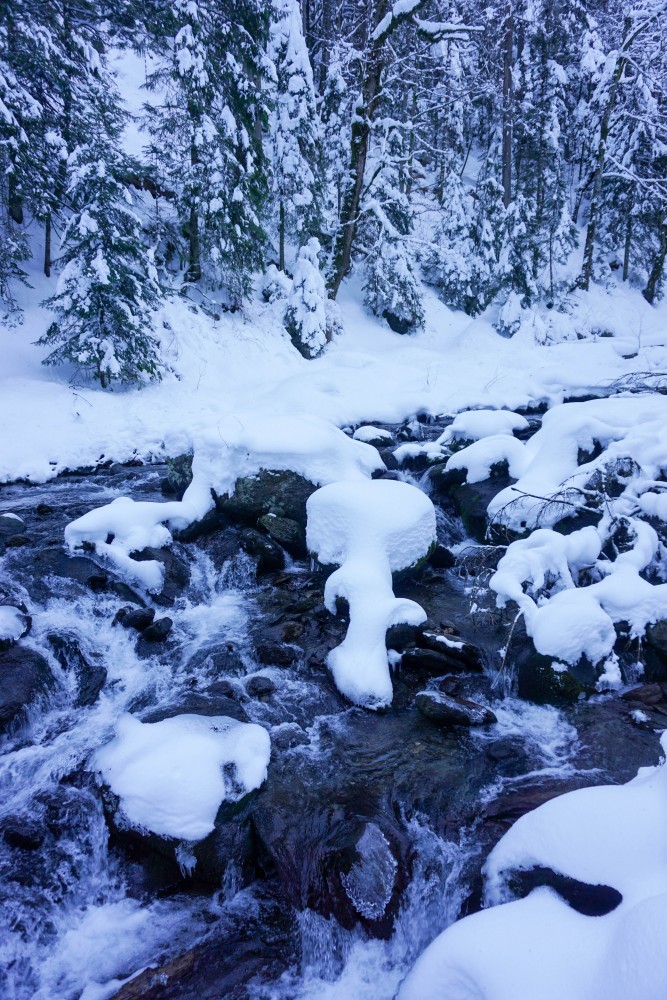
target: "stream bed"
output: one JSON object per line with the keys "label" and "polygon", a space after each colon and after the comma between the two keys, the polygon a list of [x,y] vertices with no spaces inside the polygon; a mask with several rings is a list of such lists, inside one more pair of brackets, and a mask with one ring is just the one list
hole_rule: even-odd
{"label": "stream bed", "polygon": [[[0,995],[10,1000],[130,1000],[171,997],[389,1000],[423,948],[450,923],[481,905],[481,868],[488,851],[516,818],[555,794],[594,783],[627,781],[640,766],[657,763],[660,743],[652,728],[635,725],[627,703],[615,696],[595,697],[562,708],[523,701],[513,693],[513,660],[527,640],[517,633],[504,659],[512,619],[469,612],[472,586],[458,564],[445,568],[432,563],[396,582],[396,592],[420,602],[434,628],[448,630],[476,648],[483,669],[442,678],[397,665],[392,708],[375,714],[349,705],[337,692],[325,664],[326,653],[345,635],[345,617],[329,615],[322,603],[323,572],[305,559],[287,557],[282,568],[260,567],[243,542],[245,528],[231,519],[199,537],[176,543],[165,555],[166,583],[162,596],[148,602],[87,555],[69,557],[63,543],[64,526],[87,511],[122,495],[160,501],[164,466],[118,466],[61,477],[43,486],[16,484],[0,487],[0,512],[17,514],[25,525],[0,558],[0,598],[25,608],[32,620],[30,633],[0,658],[19,690],[29,690],[28,707],[8,721],[0,741]],[[87,766],[93,752],[113,737],[116,720],[127,711],[148,722],[187,712],[257,722],[271,733],[272,755],[266,783],[237,804],[222,803],[214,832],[194,847],[140,834],[115,822],[113,801]],[[414,706],[417,691],[439,686],[493,709],[497,722],[475,729],[437,727]],[[173,623],[166,638],[151,641],[118,621],[118,612],[148,604]],[[466,533],[456,513],[437,498],[439,543],[460,546]]]}

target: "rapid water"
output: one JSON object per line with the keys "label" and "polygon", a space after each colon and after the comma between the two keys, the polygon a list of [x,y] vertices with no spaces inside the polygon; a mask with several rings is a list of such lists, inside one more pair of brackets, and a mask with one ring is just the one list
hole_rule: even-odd
{"label": "rapid water", "polygon": [[[341,704],[325,673],[300,662],[292,669],[261,666],[254,657],[252,635],[272,621],[270,584],[256,581],[253,562],[242,552],[220,563],[204,545],[179,545],[176,550],[189,566],[189,582],[166,612],[175,622],[167,647],[139,648],[134,634],[112,622],[125,601],[114,592],[94,592],[78,582],[40,572],[34,559],[35,550],[61,543],[63,526],[79,513],[122,494],[159,499],[157,470],[145,469],[61,479],[44,487],[12,486],[0,493],[0,512],[11,510],[25,517],[32,545],[7,550],[0,563],[4,589],[27,605],[34,623],[25,645],[46,656],[55,681],[49,694],[31,707],[25,725],[0,741],[0,932],[0,996],[9,1000],[106,1000],[140,970],[166,962],[247,923],[256,939],[276,920],[262,893],[281,895],[279,873],[268,871],[265,882],[241,888],[232,868],[217,888],[200,884],[186,846],[181,853],[182,880],[155,878],[145,857],[128,852],[110,837],[98,784],[85,767],[92,753],[112,737],[117,718],[128,710],[144,718],[157,710],[176,710],[213,682],[227,679],[251,720],[266,726],[273,737],[275,774],[301,784],[317,809],[340,788],[368,781],[368,797],[359,799],[365,831],[359,843],[365,864],[346,873],[341,883],[357,912],[372,919],[383,910],[400,875],[381,827],[388,817],[409,846],[409,871],[392,928],[381,940],[360,926],[350,929],[308,907],[290,907],[276,960],[258,968],[241,983],[217,993],[215,977],[196,993],[201,996],[274,998],[278,1000],[391,1000],[410,965],[433,937],[458,917],[484,857],[485,841],[475,817],[482,807],[509,786],[542,776],[571,776],[578,734],[559,710],[528,705],[487,688],[482,693],[498,716],[498,726],[457,739],[435,730],[411,711],[374,716]],[[93,705],[78,706],[77,655],[89,665],[105,667],[108,678]],[[500,741],[520,743],[526,761],[523,770],[506,774],[485,756],[487,747]],[[275,684],[272,697],[252,699],[245,691],[248,678],[258,673]],[[235,649],[234,665],[225,675],[211,650]],[[450,584],[446,596],[466,616],[465,594]],[[64,657],[56,657],[53,635],[72,641]],[[309,574],[304,565],[287,563],[297,585]],[[420,787],[421,778],[437,787],[433,796]],[[47,503],[52,510],[36,517],[36,505]],[[440,515],[440,533],[449,531],[445,513]],[[446,816],[450,796],[457,808]]]}

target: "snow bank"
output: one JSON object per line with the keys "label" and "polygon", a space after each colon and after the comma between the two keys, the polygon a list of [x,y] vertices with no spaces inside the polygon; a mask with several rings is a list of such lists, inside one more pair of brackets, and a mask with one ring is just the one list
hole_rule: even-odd
{"label": "snow bank", "polygon": [[[92,766],[120,799],[122,811],[131,825],[165,836],[190,841],[200,840],[213,830],[217,810],[224,800],[236,800],[261,785],[266,778],[270,754],[270,737],[260,725],[239,722],[225,717],[203,717],[195,715],[182,715],[149,725],[126,713],[116,724],[116,737],[94,754]],[[227,765],[233,766],[233,779],[222,771]]]}
{"label": "snow bank", "polygon": [[336,564],[340,567],[328,578],[325,588],[325,605],[334,614],[336,610],[336,598],[343,598],[349,603],[350,623],[345,641],[329,654],[327,661],[339,691],[352,701],[369,708],[378,708],[390,704],[393,694],[385,641],[386,630],[396,623],[419,624],[427,618],[423,609],[413,601],[395,598],[392,587],[392,573],[410,567],[426,555],[436,536],[435,512],[430,499],[418,489],[406,483],[388,480],[372,480],[358,483],[335,483],[316,491],[307,502],[307,544],[323,564]]}
{"label": "snow bank", "polygon": [[[655,768],[642,768],[635,779],[622,786],[605,786],[575,791],[552,800],[519,819],[491,853],[485,868],[488,903],[494,904],[506,897],[505,879],[512,869],[543,866],[588,884],[612,886],[622,894],[622,902],[611,913],[593,918],[579,914],[549,888],[536,889],[527,898],[490,908],[458,922],[439,936],[421,956],[399,991],[398,1000],[516,1000],[520,997],[538,997],[542,1000],[622,1000],[663,1000],[667,993],[667,964],[662,959],[667,923],[667,766],[663,763]],[[662,736],[662,747],[667,751],[667,735]]]}
{"label": "snow bank", "polygon": [[193,479],[181,501],[158,502],[134,501],[124,496],[84,515],[68,525],[65,531],[66,542],[72,551],[91,546],[99,557],[111,563],[126,580],[151,592],[159,592],[163,584],[163,567],[157,560],[139,561],[132,559],[132,554],[148,547],[162,547],[171,543],[171,529],[182,528],[204,516],[213,506],[212,489],[219,494],[232,494],[237,478],[255,475],[260,469],[293,470],[318,485],[338,480],[364,479],[384,466],[376,450],[363,442],[353,440],[332,424],[313,417],[271,417],[267,414],[241,412],[217,424],[199,437],[193,459]]}

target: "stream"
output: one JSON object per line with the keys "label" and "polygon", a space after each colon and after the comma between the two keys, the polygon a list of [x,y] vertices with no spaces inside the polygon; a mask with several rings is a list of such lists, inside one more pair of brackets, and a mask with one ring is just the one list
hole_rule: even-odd
{"label": "stream", "polygon": [[[379,714],[352,707],[337,693],[323,659],[345,633],[345,618],[331,616],[322,605],[323,572],[308,561],[287,556],[284,568],[262,573],[242,545],[244,527],[232,520],[209,534],[176,543],[166,556],[167,586],[154,605],[157,619],[168,615],[174,624],[165,641],[152,643],[115,620],[120,609],[141,607],[145,601],[88,556],[68,557],[62,540],[66,523],[118,496],[160,501],[164,466],[115,466],[61,477],[45,485],[12,484],[0,487],[0,513],[13,512],[26,522],[20,537],[0,558],[0,598],[26,607],[32,619],[31,632],[14,647],[40,680],[30,703],[0,738],[0,995],[7,1000],[122,1000],[181,997],[346,1000],[391,1000],[412,963],[431,940],[451,922],[481,906],[481,867],[489,850],[516,817],[555,794],[593,783],[628,780],[640,766],[657,762],[659,747],[656,734],[633,725],[627,707],[616,697],[596,697],[562,708],[523,701],[514,694],[512,661],[524,638],[516,638],[499,675],[512,618],[469,613],[472,581],[457,564],[446,569],[430,564],[396,582],[396,592],[419,601],[438,630],[450,627],[478,650],[484,670],[455,676],[454,691],[494,710],[497,723],[476,729],[437,727],[415,708],[415,693],[443,680],[396,667],[394,704]],[[87,767],[91,753],[113,737],[115,723],[125,711],[152,722],[183,712],[225,715],[262,724],[271,734],[272,756],[265,786],[233,807],[223,802],[214,833],[193,848],[117,826],[110,798]],[[466,533],[455,510],[435,497],[440,544],[460,547]],[[399,474],[424,487],[423,473]]]}

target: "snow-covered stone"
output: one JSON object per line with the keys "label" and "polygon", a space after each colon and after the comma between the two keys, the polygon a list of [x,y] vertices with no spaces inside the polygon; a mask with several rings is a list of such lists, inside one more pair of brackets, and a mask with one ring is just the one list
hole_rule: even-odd
{"label": "snow-covered stone", "polygon": [[392,587],[392,573],[412,566],[426,555],[436,536],[435,512],[430,499],[415,487],[403,482],[387,480],[368,480],[364,482],[335,483],[316,491],[308,500],[307,544],[323,564],[336,564],[340,567],[328,578],[325,588],[325,605],[335,614],[337,597],[346,599],[350,610],[350,623],[345,641],[330,653],[327,661],[339,690],[353,702],[371,708],[386,706],[392,701],[392,687],[385,641],[387,628],[400,623],[419,624],[427,618],[423,609],[413,601],[395,598]]}
{"label": "snow-covered stone", "polygon": [[390,444],[392,441],[392,436],[390,432],[382,428],[378,428],[371,425],[364,425],[357,428],[353,434],[353,439],[377,446],[380,444]]}
{"label": "snow-covered stone", "polygon": [[11,645],[27,633],[28,626],[28,620],[27,616],[14,606],[4,605],[0,607],[0,648]]}
{"label": "snow-covered stone", "polygon": [[68,525],[65,531],[65,540],[72,551],[91,545],[98,556],[110,562],[126,580],[151,592],[160,592],[165,571],[157,560],[138,561],[131,554],[149,547],[161,547],[172,543],[171,529],[181,529],[203,517],[213,506],[212,489],[218,494],[232,494],[237,479],[255,475],[262,469],[291,470],[318,485],[340,480],[363,480],[384,466],[376,450],[367,444],[351,439],[329,422],[309,416],[269,418],[250,412],[242,412],[217,424],[215,428],[201,436],[196,446],[192,464],[193,478],[181,501],[152,502],[121,497],[104,506],[89,512]]}
{"label": "snow-covered stone", "polygon": [[[654,559],[659,549],[658,535],[651,526],[635,518],[625,519],[634,544],[611,561],[600,554],[613,523],[609,516],[596,527],[589,526],[564,536],[551,529],[536,529],[529,537],[510,544],[489,584],[497,596],[498,607],[514,600],[523,613],[527,630],[538,652],[574,666],[584,654],[593,664],[607,663],[599,687],[618,687],[621,680],[613,650],[616,639],[614,623],[628,621],[635,636],[642,636],[649,624],[667,617],[667,584],[653,584],[640,575]],[[584,569],[594,581],[579,585],[580,575]]]}
{"label": "snow-covered stone", "polygon": [[[538,997],[542,1000],[623,1000],[662,1000],[667,994],[667,964],[661,960],[667,926],[667,765],[644,768],[626,785],[581,789],[553,799],[519,819],[491,853],[485,867],[487,904],[502,903],[507,897],[506,879],[512,870],[544,867],[592,886],[610,886],[622,894],[620,905],[603,916],[583,916],[549,888],[535,889],[526,899],[492,906],[457,923],[438,936],[418,960],[399,991],[398,1000],[515,1000],[519,997]],[[667,736],[662,735],[663,750],[667,750]]]}
{"label": "snow-covered stone", "polygon": [[[101,774],[102,779],[119,798],[123,815],[132,826],[164,836],[190,841],[200,840],[213,830],[215,817],[220,804],[226,800],[237,800],[265,782],[270,755],[270,739],[266,730],[259,725],[239,722],[230,718],[181,715],[154,723],[144,723],[127,713],[117,722],[115,738],[96,752],[91,766]],[[222,770],[228,765],[233,766],[233,778]]]}
{"label": "snow-covered stone", "polygon": [[[510,410],[500,409],[485,409],[483,410],[468,410],[457,414],[452,422],[436,440],[421,444],[409,443],[399,446],[393,453],[400,464],[407,458],[423,455],[432,460],[436,460],[443,455],[443,451],[457,441],[477,442],[487,438],[499,439],[495,447],[491,445],[485,446],[483,450],[467,448],[466,453],[470,462],[475,455],[477,464],[463,465],[453,465],[452,468],[468,467],[472,472],[478,467],[480,455],[492,455],[491,459],[482,468],[487,469],[486,473],[478,478],[468,478],[469,483],[488,477],[488,470],[492,464],[510,456],[522,454],[520,442],[516,442],[519,447],[512,452],[512,445],[506,443],[506,439],[513,440],[513,432],[528,429],[528,421],[521,415]],[[503,447],[507,454],[503,454]]]}

